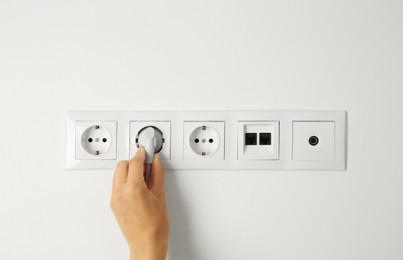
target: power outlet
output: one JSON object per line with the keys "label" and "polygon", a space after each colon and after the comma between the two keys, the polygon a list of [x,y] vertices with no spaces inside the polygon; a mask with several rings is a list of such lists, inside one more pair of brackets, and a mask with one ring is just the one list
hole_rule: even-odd
{"label": "power outlet", "polygon": [[151,126],[156,128],[162,132],[162,136],[163,142],[162,148],[159,152],[161,159],[166,160],[171,160],[171,121],[130,121],[130,150],[129,155],[130,153],[130,158],[134,156],[138,149],[136,139],[140,131],[146,127]]}
{"label": "power outlet", "polygon": [[300,161],[331,161],[335,159],[335,122],[311,122],[307,121],[303,122],[298,122],[294,121],[293,124],[293,160]]}
{"label": "power outlet", "polygon": [[[158,133],[156,149],[164,161],[164,168],[168,170],[271,170],[346,170],[347,154],[347,111],[270,110],[252,111],[206,111],[69,111],[66,115],[66,152],[65,168],[69,170],[114,170],[118,161],[131,159],[137,151],[136,137],[141,130],[150,125]],[[164,141],[161,148],[160,143],[163,137]]]}
{"label": "power outlet", "polygon": [[279,160],[279,121],[238,121],[238,160]]}
{"label": "power outlet", "polygon": [[224,160],[225,126],[225,122],[194,122],[184,121],[184,159],[188,160],[207,159]]}
{"label": "power outlet", "polygon": [[78,160],[111,160],[116,159],[117,153],[116,145],[117,131],[117,121],[75,121],[75,158]]}

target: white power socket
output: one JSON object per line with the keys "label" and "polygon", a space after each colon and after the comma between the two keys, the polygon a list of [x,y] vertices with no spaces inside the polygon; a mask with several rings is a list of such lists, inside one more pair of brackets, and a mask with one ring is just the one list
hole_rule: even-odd
{"label": "white power socket", "polygon": [[78,160],[112,160],[116,159],[116,141],[117,121],[77,121],[75,125],[75,158]]}
{"label": "white power socket", "polygon": [[216,160],[224,160],[225,130],[225,122],[214,122],[210,121],[202,122],[193,122],[185,121],[184,124],[184,159],[187,160],[213,159]]}
{"label": "white power socket", "polygon": [[266,111],[113,111],[85,112],[75,111],[67,113],[66,136],[66,169],[99,170],[113,170],[119,160],[129,160],[137,151],[136,136],[141,129],[147,126],[157,127],[162,133],[164,141],[160,153],[165,169],[172,170],[346,170],[346,111]]}

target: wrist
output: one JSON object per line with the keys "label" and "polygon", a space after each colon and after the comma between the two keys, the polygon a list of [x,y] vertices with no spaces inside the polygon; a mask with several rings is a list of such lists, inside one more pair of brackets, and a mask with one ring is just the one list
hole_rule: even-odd
{"label": "wrist", "polygon": [[166,250],[145,251],[135,250],[130,250],[130,260],[166,260]]}
{"label": "wrist", "polygon": [[168,245],[167,241],[165,242],[161,242],[157,244],[153,243],[148,243],[141,245],[133,246],[129,246],[130,252],[130,260],[166,260]]}

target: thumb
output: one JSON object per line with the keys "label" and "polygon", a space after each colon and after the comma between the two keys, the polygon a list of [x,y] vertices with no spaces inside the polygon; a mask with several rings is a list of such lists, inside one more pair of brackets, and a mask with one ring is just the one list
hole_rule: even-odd
{"label": "thumb", "polygon": [[165,195],[164,190],[164,171],[162,163],[159,154],[155,154],[154,160],[151,167],[151,177],[150,184],[149,188],[151,192],[158,196],[163,196]]}

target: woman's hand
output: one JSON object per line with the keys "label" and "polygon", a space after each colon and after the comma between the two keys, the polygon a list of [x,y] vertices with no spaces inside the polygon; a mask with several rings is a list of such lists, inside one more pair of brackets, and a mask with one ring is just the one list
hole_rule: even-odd
{"label": "woman's hand", "polygon": [[167,255],[169,224],[168,214],[166,204],[164,188],[164,170],[159,155],[156,153],[151,169],[151,177],[149,186],[146,185],[144,175],[144,164],[146,156],[144,148],[140,147],[137,151],[136,155],[129,161],[123,161],[119,162],[116,168],[113,183],[112,195],[110,204],[121,230],[129,245],[131,255],[130,260],[165,260]]}

